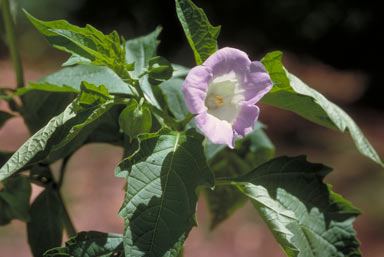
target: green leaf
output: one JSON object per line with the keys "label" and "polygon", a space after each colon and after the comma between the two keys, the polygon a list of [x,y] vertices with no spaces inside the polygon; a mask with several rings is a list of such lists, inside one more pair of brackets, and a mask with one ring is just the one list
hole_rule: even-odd
{"label": "green leaf", "polygon": [[3,185],[3,189],[0,190],[0,225],[4,225],[9,223],[13,219],[19,219],[25,221],[29,221],[30,219],[29,208],[30,210],[29,201],[31,193],[31,187],[29,182],[27,178],[20,176],[16,176],[4,180]]}
{"label": "green leaf", "polygon": [[31,206],[31,221],[27,225],[28,242],[35,257],[41,257],[45,251],[54,247],[60,246],[62,240],[63,228],[62,220],[61,219],[63,210],[62,209],[59,197],[55,191],[48,186],[42,193],[40,193]]}
{"label": "green leaf", "polygon": [[43,83],[39,83],[29,82],[30,86],[28,87],[21,88],[17,89],[17,90],[14,95],[19,96],[31,91],[45,91],[49,92],[68,93],[79,93],[79,90],[76,89],[65,85],[61,86],[56,85],[44,82]]}
{"label": "green leaf", "polygon": [[196,64],[199,65],[203,63],[206,59],[218,49],[217,43],[217,39],[219,35],[220,30],[220,26],[213,27],[208,20],[207,17],[202,9],[197,7],[191,0],[175,0],[176,6],[177,15],[182,26],[189,43],[194,53]]}
{"label": "green leaf", "polygon": [[81,85],[81,91],[77,99],[77,102],[78,106],[77,111],[82,110],[91,106],[99,106],[112,99],[112,98],[109,94],[108,89],[103,85],[96,86],[96,85],[83,81]]}
{"label": "green leaf", "polygon": [[262,102],[284,109],[292,111],[311,121],[323,126],[344,132],[348,130],[358,150],[365,156],[384,167],[383,163],[378,155],[351,117],[347,114],[339,107],[325,98],[322,94],[311,88],[285,69],[281,63],[282,53],[277,51],[268,54],[261,60],[269,73],[274,84],[273,88],[267,95],[263,97]]}
{"label": "green leaf", "polygon": [[[60,50],[73,54],[78,59],[80,63],[86,63],[86,59],[90,60],[92,65],[103,65],[109,67],[114,70],[127,69],[125,61],[125,50],[121,43],[121,39],[115,30],[111,34],[105,35],[94,27],[87,25],[83,28],[69,24],[66,20],[60,20],[47,22],[41,21],[33,17],[25,11],[28,18],[32,23],[46,38],[52,46]],[[74,63],[72,58],[71,64]]]}
{"label": "green leaf", "polygon": [[1,111],[0,112],[0,128],[5,124],[7,120],[13,117],[13,115],[7,112]]}
{"label": "green leaf", "polygon": [[[255,129],[244,138],[236,141],[235,144],[235,150],[231,150],[227,148],[222,149],[219,153],[215,154],[213,158],[210,162],[210,166],[215,175],[216,178],[234,178],[244,174],[257,167],[263,163],[271,159],[274,155],[274,147],[264,132],[261,125],[257,125]],[[211,214],[211,229],[213,229],[228,218],[246,202],[247,198],[235,188],[226,186],[217,185],[213,191],[207,189],[203,191],[207,202],[208,208]]]}
{"label": "green leaf", "polygon": [[22,168],[26,165],[39,153],[45,150],[49,140],[53,135],[56,132],[67,122],[76,116],[75,109],[76,106],[75,101],[66,108],[66,110],[59,115],[51,119],[46,126],[41,129],[37,132],[24,143],[0,169],[0,182]]}
{"label": "green leaf", "polygon": [[73,101],[76,96],[76,93],[54,92],[38,90],[30,90],[22,95],[22,99],[23,103],[21,113],[28,128],[31,134],[33,134],[46,125],[53,117],[58,115]]}
{"label": "green leaf", "polygon": [[149,66],[149,60],[155,56],[157,47],[159,43],[158,37],[162,29],[161,27],[157,27],[154,31],[146,35],[133,39],[126,41],[125,48],[126,46],[126,61],[129,63],[135,62],[135,68],[134,72],[137,78],[138,77],[145,72],[145,68]]}
{"label": "green leaf", "polygon": [[331,169],[321,164],[308,163],[303,155],[296,158],[280,157],[270,161],[241,177],[232,181],[245,195],[249,197],[277,240],[288,256],[298,256],[302,257],[315,256],[361,256],[358,249],[359,243],[355,236],[352,224],[356,216],[361,213],[347,201],[331,191],[331,187],[321,182]]}
{"label": "green leaf", "polygon": [[123,236],[119,234],[107,233],[100,232],[94,231],[90,231],[86,232],[81,232],[66,242],[66,246],[52,249],[48,251],[44,254],[44,257],[70,256],[77,257],[113,257],[124,256],[123,241]]}
{"label": "green leaf", "polygon": [[149,82],[153,85],[157,85],[165,81],[169,80],[172,76],[174,70],[173,70],[172,66],[168,60],[163,57],[159,56],[155,56],[149,60],[149,66],[148,70],[149,74],[148,73]]}
{"label": "green leaf", "polygon": [[80,87],[82,80],[96,85],[105,85],[107,88],[110,94],[125,94],[129,95],[136,94],[136,90],[130,85],[126,83],[114,72],[110,68],[102,66],[97,66],[80,64],[72,67],[66,67],[39,80],[37,84],[43,84],[47,83],[56,85],[60,87],[64,87],[68,86],[80,92]]}
{"label": "green leaf", "polygon": [[170,256],[177,257],[192,226],[196,225],[195,215],[197,199],[197,191],[199,187],[204,186],[212,187],[214,185],[213,176],[206,164],[202,146],[203,136],[199,135],[193,129],[186,132],[174,132],[163,130],[155,134],[148,134],[140,136],[140,150],[134,155],[122,161],[116,169],[116,176],[127,178],[127,188],[125,200],[119,214],[125,220],[124,247],[126,256]]}
{"label": "green leaf", "polygon": [[148,65],[151,58],[155,57],[157,48],[159,42],[157,38],[161,31],[161,27],[157,27],[154,31],[147,35],[130,40],[126,41],[126,58],[127,62],[135,62],[135,68],[134,73],[137,78],[141,76],[140,81],[140,86],[142,90],[147,101],[157,108],[161,109],[161,108],[152,90],[152,87],[148,80],[148,75],[143,76],[147,70]]}
{"label": "green leaf", "polygon": [[165,97],[166,102],[169,109],[175,117],[176,119],[181,120],[185,118],[189,113],[189,111],[185,104],[184,97],[181,91],[181,87],[183,82],[183,80],[178,78],[173,78],[159,85]]}

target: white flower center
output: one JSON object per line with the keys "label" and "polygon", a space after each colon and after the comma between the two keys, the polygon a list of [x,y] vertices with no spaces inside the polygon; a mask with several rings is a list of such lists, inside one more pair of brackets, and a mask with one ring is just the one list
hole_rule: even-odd
{"label": "white flower center", "polygon": [[242,103],[244,100],[244,90],[241,85],[234,71],[215,78],[212,81],[209,85],[207,95],[205,100],[205,104],[208,109],[208,113],[222,120],[224,120],[232,124],[240,111]]}

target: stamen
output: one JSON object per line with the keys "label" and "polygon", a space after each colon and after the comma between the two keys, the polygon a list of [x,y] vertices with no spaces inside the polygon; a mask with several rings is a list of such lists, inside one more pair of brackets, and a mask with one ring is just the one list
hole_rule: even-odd
{"label": "stamen", "polygon": [[224,104],[224,100],[222,96],[216,96],[216,105],[219,106],[223,105]]}

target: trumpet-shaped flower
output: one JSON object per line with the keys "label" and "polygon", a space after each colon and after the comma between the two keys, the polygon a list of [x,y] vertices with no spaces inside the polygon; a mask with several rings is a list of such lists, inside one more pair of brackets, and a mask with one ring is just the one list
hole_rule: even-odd
{"label": "trumpet-shaped flower", "polygon": [[236,49],[227,47],[219,50],[209,57],[202,65],[192,68],[188,74],[182,86],[182,90],[186,104],[191,113],[196,114],[195,118],[195,122],[197,126],[213,144],[227,144],[230,148],[234,148],[234,136],[243,137],[248,133],[252,131],[259,114],[259,108],[255,105],[272,87],[272,82],[265,68],[260,62],[256,61],[251,62],[246,53]]}

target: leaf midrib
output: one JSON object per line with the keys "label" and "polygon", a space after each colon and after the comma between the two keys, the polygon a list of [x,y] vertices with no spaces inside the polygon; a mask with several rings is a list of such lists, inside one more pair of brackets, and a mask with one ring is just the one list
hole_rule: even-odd
{"label": "leaf midrib", "polygon": [[169,167],[168,168],[166,175],[165,185],[164,186],[164,192],[161,199],[159,211],[157,216],[153,234],[150,247],[148,251],[149,256],[151,256],[152,251],[155,239],[156,233],[160,218],[163,207],[164,199],[166,194],[167,186],[169,178],[169,175],[172,170],[172,166],[178,144],[180,137],[180,132],[178,132],[176,136],[175,143],[172,152],[172,154]]}

